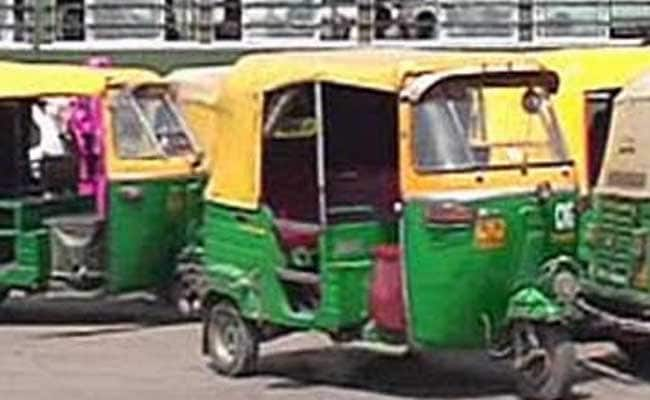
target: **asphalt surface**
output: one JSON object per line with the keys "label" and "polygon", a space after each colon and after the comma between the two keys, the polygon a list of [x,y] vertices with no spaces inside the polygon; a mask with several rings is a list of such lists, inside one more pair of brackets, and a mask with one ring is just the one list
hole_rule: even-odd
{"label": "asphalt surface", "polygon": [[[444,353],[410,358],[405,358],[334,345],[325,337],[314,334],[292,335],[263,346],[259,374],[246,379],[227,379],[215,375],[199,352],[200,324],[177,321],[167,309],[145,302],[82,302],[13,300],[0,307],[0,399],[17,400],[187,399],[274,400],[450,399],[514,399],[514,378],[506,363],[493,362],[479,352]],[[575,398],[600,400],[647,400],[650,396],[650,384],[645,381],[627,383],[582,372]]]}

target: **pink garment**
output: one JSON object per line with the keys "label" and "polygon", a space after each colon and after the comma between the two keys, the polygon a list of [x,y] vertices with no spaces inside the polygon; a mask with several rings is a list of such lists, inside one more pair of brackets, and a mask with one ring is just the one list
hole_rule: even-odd
{"label": "pink garment", "polygon": [[[102,217],[106,217],[107,199],[107,178],[104,159],[105,155],[104,148],[105,132],[101,97],[78,97],[71,104],[69,126],[77,144],[81,161],[80,173],[79,193],[83,195],[95,195],[97,211]],[[89,58],[87,65],[93,68],[104,68],[112,66],[112,60],[105,56],[98,56]]]}
{"label": "pink garment", "polygon": [[69,122],[70,129],[75,138],[81,161],[79,175],[79,193],[83,195],[95,195],[97,211],[101,216],[105,216],[106,210],[106,191],[107,181],[104,160],[103,142],[105,134],[102,122],[101,98],[78,97],[71,105],[71,114]]}

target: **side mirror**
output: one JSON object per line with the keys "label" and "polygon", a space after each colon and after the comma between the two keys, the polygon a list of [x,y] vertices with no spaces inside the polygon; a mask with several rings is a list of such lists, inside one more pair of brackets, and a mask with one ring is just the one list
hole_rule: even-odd
{"label": "side mirror", "polygon": [[530,114],[534,114],[538,113],[541,108],[544,101],[543,95],[538,91],[532,88],[529,88],[524,95],[522,99],[522,106],[525,111]]}

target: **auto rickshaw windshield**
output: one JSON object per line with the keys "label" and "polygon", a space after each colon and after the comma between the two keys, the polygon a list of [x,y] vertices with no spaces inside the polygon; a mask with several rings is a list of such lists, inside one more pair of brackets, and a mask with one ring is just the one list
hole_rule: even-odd
{"label": "auto rickshaw windshield", "polygon": [[141,87],[135,90],[122,90],[113,98],[113,123],[116,134],[118,151],[121,158],[154,158],[183,156],[195,154],[195,148],[189,132],[168,93],[163,87],[153,87]]}
{"label": "auto rickshaw windshield", "polygon": [[568,162],[561,133],[548,95],[543,88],[532,86],[483,86],[481,82],[453,80],[436,85],[414,108],[415,149],[417,168],[422,171],[451,171],[545,165]]}

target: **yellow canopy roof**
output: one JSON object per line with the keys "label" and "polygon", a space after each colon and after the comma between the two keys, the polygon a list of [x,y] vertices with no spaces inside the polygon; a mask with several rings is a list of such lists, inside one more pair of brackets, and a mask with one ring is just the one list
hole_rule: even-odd
{"label": "yellow canopy roof", "polygon": [[589,185],[588,165],[590,160],[589,143],[586,137],[588,127],[585,103],[585,94],[589,91],[621,88],[633,78],[650,68],[650,49],[646,47],[610,47],[602,48],[567,49],[560,50],[533,52],[528,54],[536,58],[545,66],[557,72],[560,76],[562,83],[562,88],[554,100],[555,108],[558,118],[561,122],[572,157],[575,160],[582,191],[586,193]]}
{"label": "yellow canopy roof", "polygon": [[650,102],[650,65],[648,65],[648,70],[636,77],[627,84],[617,97],[616,102],[619,103],[629,100],[641,100],[646,102]]}
{"label": "yellow canopy roof", "polygon": [[220,92],[214,109],[217,116],[217,132],[210,156],[213,161],[211,177],[206,194],[209,199],[228,205],[252,209],[257,208],[260,195],[262,121],[264,93],[272,89],[303,82],[328,82],[397,93],[401,91],[406,78],[424,73],[438,73],[465,68],[472,65],[489,67],[500,66],[520,67],[524,64],[535,70],[541,69],[539,64],[528,61],[521,55],[516,56],[496,53],[474,53],[467,55],[457,52],[438,53],[408,50],[378,49],[296,52],[278,52],[243,57],[231,68],[226,77],[214,90]]}
{"label": "yellow canopy roof", "polygon": [[139,83],[160,81],[158,75],[150,71],[139,69],[116,68],[98,69],[77,65],[29,63],[0,62],[0,98],[22,98],[51,95],[96,95],[103,91],[108,83],[122,84],[127,83],[135,84]]}
{"label": "yellow canopy roof", "polygon": [[[230,75],[232,80],[251,91],[262,92],[293,83],[304,81],[314,81],[333,82],[387,91],[395,91],[401,88],[405,76],[430,71],[439,71],[486,63],[510,63],[515,58],[512,54],[502,53],[491,53],[431,52],[403,49],[368,49],[298,52],[277,52],[244,57],[233,67]],[[519,56],[517,63],[533,63],[525,57]]]}
{"label": "yellow canopy roof", "polygon": [[195,102],[207,105],[214,105],[218,100],[222,85],[231,69],[231,66],[212,66],[208,67],[183,68],[173,71],[164,78],[167,82],[176,87],[176,93],[180,101],[187,102]]}

